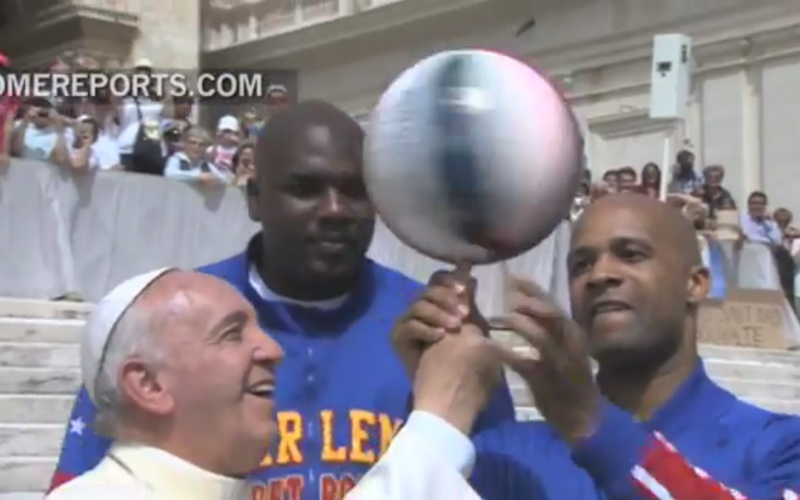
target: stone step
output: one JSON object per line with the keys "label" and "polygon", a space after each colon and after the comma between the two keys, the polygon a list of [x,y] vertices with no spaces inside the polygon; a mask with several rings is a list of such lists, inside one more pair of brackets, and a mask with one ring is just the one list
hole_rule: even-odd
{"label": "stone step", "polygon": [[83,328],[85,324],[85,320],[54,319],[19,318],[0,317],[0,342],[8,341],[19,342],[74,343],[78,342]]}
{"label": "stone step", "polygon": [[79,344],[50,343],[4,342],[0,346],[0,367],[29,367],[72,368],[79,367],[80,359],[80,349]]}
{"label": "stone step", "polygon": [[48,424],[63,424],[67,421],[76,395],[34,395],[0,394],[0,423],[12,424],[26,422]]}
{"label": "stone step", "polygon": [[80,385],[80,372],[78,368],[64,367],[40,367],[34,368],[12,367],[0,367],[0,394],[52,394],[75,395]]}
{"label": "stone step", "polygon": [[0,457],[0,493],[27,492],[44,492],[48,487],[56,465],[56,458],[50,457]]}
{"label": "stone step", "polygon": [[[791,364],[800,365],[800,351],[745,348],[704,344],[700,344],[699,349],[700,355],[704,358],[756,361],[766,363]],[[491,332],[493,338],[507,345],[519,348],[531,348],[528,344],[518,336],[512,332],[503,330],[495,330]]]}
{"label": "stone step", "polygon": [[60,446],[64,437],[65,429],[64,422],[57,424],[0,424],[0,456],[6,457],[19,456],[46,457],[57,457],[60,453]]}
{"label": "stone step", "polygon": [[779,364],[796,365],[800,364],[800,351],[747,348],[722,346],[718,346],[707,344],[700,344],[699,348],[699,352],[702,357],[706,359],[720,359],[757,362],[769,364]]}
{"label": "stone step", "polygon": [[[800,398],[796,397],[800,387],[790,386],[785,386],[773,389],[777,385],[761,381],[746,382],[742,381],[724,381],[720,380],[719,383],[744,400],[755,405],[774,412],[800,415]],[[535,403],[531,393],[526,385],[518,383],[509,382],[512,398],[516,407],[521,408],[533,408]]]}
{"label": "stone step", "polygon": [[[762,399],[755,398],[748,401],[755,405],[775,412],[796,415],[800,415],[800,401],[789,401]],[[531,406],[516,406],[516,416],[518,420],[526,421],[527,420],[542,420],[541,415],[535,407]]]}
{"label": "stone step", "polygon": [[30,318],[55,319],[86,319],[94,306],[90,303],[63,301],[53,301],[6,298],[0,298],[0,316],[5,317]]}
{"label": "stone step", "polygon": [[755,361],[706,358],[704,362],[707,371],[712,378],[738,379],[749,380],[767,380],[772,382],[791,383],[800,384],[800,363],[794,364],[763,363]]}

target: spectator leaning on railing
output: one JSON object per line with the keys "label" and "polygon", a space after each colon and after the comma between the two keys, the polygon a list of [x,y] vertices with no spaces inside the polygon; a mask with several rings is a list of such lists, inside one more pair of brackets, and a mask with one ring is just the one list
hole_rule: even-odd
{"label": "spectator leaning on railing", "polygon": [[99,124],[92,118],[88,116],[82,116],[77,120],[75,140],[72,146],[71,163],[72,168],[77,171],[96,170],[114,170],[121,169],[120,158],[116,142],[106,136],[100,134]]}
{"label": "spectator leaning on railing", "polygon": [[771,216],[768,210],[768,197],[764,192],[754,191],[749,196],[747,201],[748,207],[747,213],[741,214],[741,222],[742,231],[749,241],[761,243],[768,246],[771,250],[774,257],[781,285],[789,302],[793,304],[795,293],[794,287],[795,271],[795,262],[789,251],[784,245],[784,237],[783,232],[778,224]]}
{"label": "spectator leaning on railing", "polygon": [[791,211],[785,208],[777,208],[773,214],[773,218],[783,232],[784,239],[782,244],[789,252],[795,264],[794,285],[794,297],[793,306],[796,314],[800,312],[800,229],[792,225],[793,215]]}
{"label": "spectator leaning on railing", "polygon": [[175,153],[168,158],[164,174],[168,178],[179,181],[200,183],[208,185],[214,185],[229,184],[232,180],[232,176],[219,170],[216,166],[207,160],[204,153],[210,140],[207,132],[199,127],[190,127],[182,136],[183,150]]}
{"label": "spectator leaning on railing", "polygon": [[660,189],[662,180],[661,177],[661,170],[657,164],[652,162],[649,162],[643,166],[640,177],[642,192],[650,197],[657,198],[660,196]]}
{"label": "spectator leaning on railing", "polygon": [[213,143],[208,149],[206,153],[206,159],[211,163],[219,170],[233,175],[235,167],[233,159],[238,149],[241,138],[241,127],[238,119],[231,115],[227,115],[220,118],[217,125],[217,131]]}
{"label": "spectator leaning on railing", "polygon": [[233,158],[233,162],[235,166],[235,178],[233,182],[236,185],[241,187],[246,185],[247,181],[254,176],[254,155],[255,145],[251,142],[246,142],[240,146]]}
{"label": "spectator leaning on railing", "polygon": [[717,210],[725,210],[736,209],[736,204],[730,192],[722,186],[725,174],[725,170],[723,166],[719,165],[711,165],[703,169],[704,184],[699,189],[700,198],[709,207],[712,218]]}
{"label": "spectator leaning on railing", "polygon": [[72,121],[56,111],[51,101],[43,98],[32,98],[27,101],[22,117],[15,126],[13,133],[12,146],[12,152],[15,156],[26,159],[49,161],[61,166],[71,166],[69,146],[74,140],[74,133],[71,127]]}
{"label": "spectator leaning on railing", "polygon": [[673,193],[693,194],[697,192],[701,189],[703,182],[703,178],[696,172],[694,163],[695,159],[694,154],[687,150],[681,150],[676,157],[676,163],[673,167],[671,180],[668,186],[668,192]]}
{"label": "spectator leaning on railing", "polygon": [[620,191],[628,192],[633,191],[638,191],[639,184],[638,183],[638,176],[636,170],[630,166],[626,166],[617,170],[617,173],[619,181],[619,187]]}

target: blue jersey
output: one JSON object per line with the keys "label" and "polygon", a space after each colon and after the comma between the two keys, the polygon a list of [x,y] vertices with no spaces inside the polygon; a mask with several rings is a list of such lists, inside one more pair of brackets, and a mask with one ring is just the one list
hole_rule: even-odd
{"label": "blue jersey", "polygon": [[[250,261],[246,252],[200,269],[232,284],[255,306],[263,329],[279,343],[285,352],[285,360],[278,366],[276,400],[279,431],[278,443],[271,443],[272,452],[252,475],[255,480],[252,499],[309,500],[338,500],[383,453],[409,413],[411,401],[411,387],[401,363],[392,350],[389,334],[394,323],[422,293],[423,285],[367,259],[359,285],[340,308],[326,310],[264,300],[251,285],[249,278]],[[85,390],[81,390],[74,407],[53,484],[58,485],[97,466],[111,443],[90,431],[96,410]],[[475,431],[515,417],[508,387],[502,387],[478,422]]]}
{"label": "blue jersey", "polygon": [[627,413],[605,401],[601,423],[594,435],[573,449],[568,448],[548,425],[542,422],[521,423],[511,422],[486,430],[474,438],[478,454],[471,482],[483,500],[796,500],[800,491],[800,417],[772,413],[745,403],[709,379],[701,364],[672,398],[646,423],[636,421]]}

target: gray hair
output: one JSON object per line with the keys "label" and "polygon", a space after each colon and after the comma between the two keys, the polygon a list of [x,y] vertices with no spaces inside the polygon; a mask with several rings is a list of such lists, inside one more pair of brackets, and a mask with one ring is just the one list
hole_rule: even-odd
{"label": "gray hair", "polygon": [[211,142],[211,137],[209,133],[203,128],[198,126],[191,126],[184,131],[181,139],[185,141],[195,139],[204,143],[208,143]]}
{"label": "gray hair", "polygon": [[153,312],[134,303],[122,316],[112,331],[102,365],[95,381],[95,395],[97,410],[95,428],[97,432],[114,438],[115,430],[124,417],[123,413],[127,405],[126,399],[120,388],[119,379],[120,371],[124,363],[134,357],[140,358],[147,362],[158,363],[163,355],[155,335],[156,323]]}

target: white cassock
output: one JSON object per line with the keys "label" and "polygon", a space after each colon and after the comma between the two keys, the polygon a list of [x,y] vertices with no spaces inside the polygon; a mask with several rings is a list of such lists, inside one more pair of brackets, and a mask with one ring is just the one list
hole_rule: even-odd
{"label": "white cassock", "polygon": [[[465,479],[470,474],[475,458],[474,447],[467,437],[440,418],[428,413],[415,411],[411,415],[384,455],[346,496],[344,500],[481,500]],[[250,500],[250,485],[244,480],[235,479],[211,473],[162,450],[146,446],[115,444],[96,468],[56,488],[44,500]]]}
{"label": "white cassock", "polygon": [[46,496],[44,500],[250,500],[250,487],[246,481],[222,476],[209,472],[164,451],[159,449],[140,445],[129,445],[115,444],[100,464],[90,471],[60,486]]}
{"label": "white cassock", "polygon": [[477,494],[466,481],[474,463],[475,453],[473,445],[467,437],[440,418],[428,413],[415,411],[409,417],[405,425],[393,440],[386,453],[346,496],[344,500],[481,500]]}

